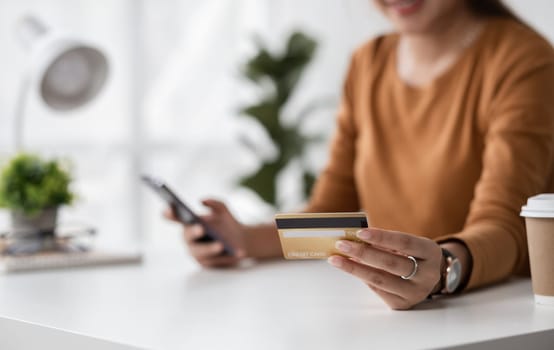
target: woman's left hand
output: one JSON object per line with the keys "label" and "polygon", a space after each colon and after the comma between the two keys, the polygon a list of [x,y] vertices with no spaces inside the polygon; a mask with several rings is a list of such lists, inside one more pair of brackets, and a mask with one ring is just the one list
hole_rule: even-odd
{"label": "woman's left hand", "polygon": [[[426,299],[429,294],[436,288],[440,279],[442,259],[441,247],[433,240],[404,233],[373,228],[360,230],[357,235],[363,242],[341,240],[337,242],[336,248],[342,252],[344,256],[333,255],[328,259],[329,263],[359,278],[381,297],[392,309],[408,309]],[[415,268],[415,274],[408,279],[404,279],[400,276],[408,277],[413,273]],[[409,257],[416,258],[417,265]]]}

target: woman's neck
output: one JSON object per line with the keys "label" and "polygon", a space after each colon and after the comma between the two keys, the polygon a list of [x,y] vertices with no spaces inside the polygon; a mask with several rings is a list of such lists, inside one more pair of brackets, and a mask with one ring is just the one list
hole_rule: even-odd
{"label": "woman's neck", "polygon": [[442,19],[432,30],[421,33],[411,33],[401,34],[398,50],[398,70],[402,78],[407,82],[414,85],[424,85],[430,80],[434,79],[454,63],[462,51],[472,43],[478,36],[482,27],[483,19],[477,17],[468,11],[465,11],[449,18]]}
{"label": "woman's neck", "polygon": [[432,61],[449,52],[456,51],[463,46],[469,33],[480,24],[480,20],[469,13],[456,16],[453,18],[445,19],[432,30],[423,33],[409,34],[402,35],[402,39],[409,48],[415,59],[419,61]]}

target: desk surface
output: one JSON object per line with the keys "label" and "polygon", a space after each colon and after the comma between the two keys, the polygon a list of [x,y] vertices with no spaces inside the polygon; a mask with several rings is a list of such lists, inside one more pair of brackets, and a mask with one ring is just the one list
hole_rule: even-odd
{"label": "desk surface", "polygon": [[320,261],[277,261],[226,270],[200,270],[179,248],[147,253],[143,265],[30,273],[0,276],[0,317],[12,318],[143,348],[168,349],[337,349],[400,348],[404,349],[449,347],[518,335],[527,335],[546,330],[554,336],[554,307],[535,306],[529,279],[515,280],[506,284],[473,292],[460,297],[444,299],[422,305],[413,311],[391,311],[363,284]]}

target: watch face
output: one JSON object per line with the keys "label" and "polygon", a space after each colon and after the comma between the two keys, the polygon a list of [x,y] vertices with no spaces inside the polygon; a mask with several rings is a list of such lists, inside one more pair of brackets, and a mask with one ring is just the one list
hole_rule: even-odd
{"label": "watch face", "polygon": [[446,271],[446,288],[447,293],[454,293],[459,286],[461,281],[461,262],[457,259],[450,260],[449,265]]}

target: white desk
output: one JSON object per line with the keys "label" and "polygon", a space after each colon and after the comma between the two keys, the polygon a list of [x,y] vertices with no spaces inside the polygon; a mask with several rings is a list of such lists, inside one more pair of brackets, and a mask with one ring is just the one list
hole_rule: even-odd
{"label": "white desk", "polygon": [[[277,261],[236,270],[199,270],[181,251],[181,246],[164,252],[148,253],[142,266],[115,267],[58,271],[0,276],[0,317],[17,319],[142,348],[185,349],[401,349],[454,347],[488,340],[487,349],[525,342],[526,350],[554,345],[554,307],[535,306],[529,280],[525,279],[471,293],[464,296],[425,304],[413,311],[391,311],[363,284],[320,261],[291,262]],[[0,345],[3,337],[11,335],[0,328]],[[468,349],[483,348],[482,344],[463,347]],[[518,336],[504,341],[498,339],[510,336]]]}

